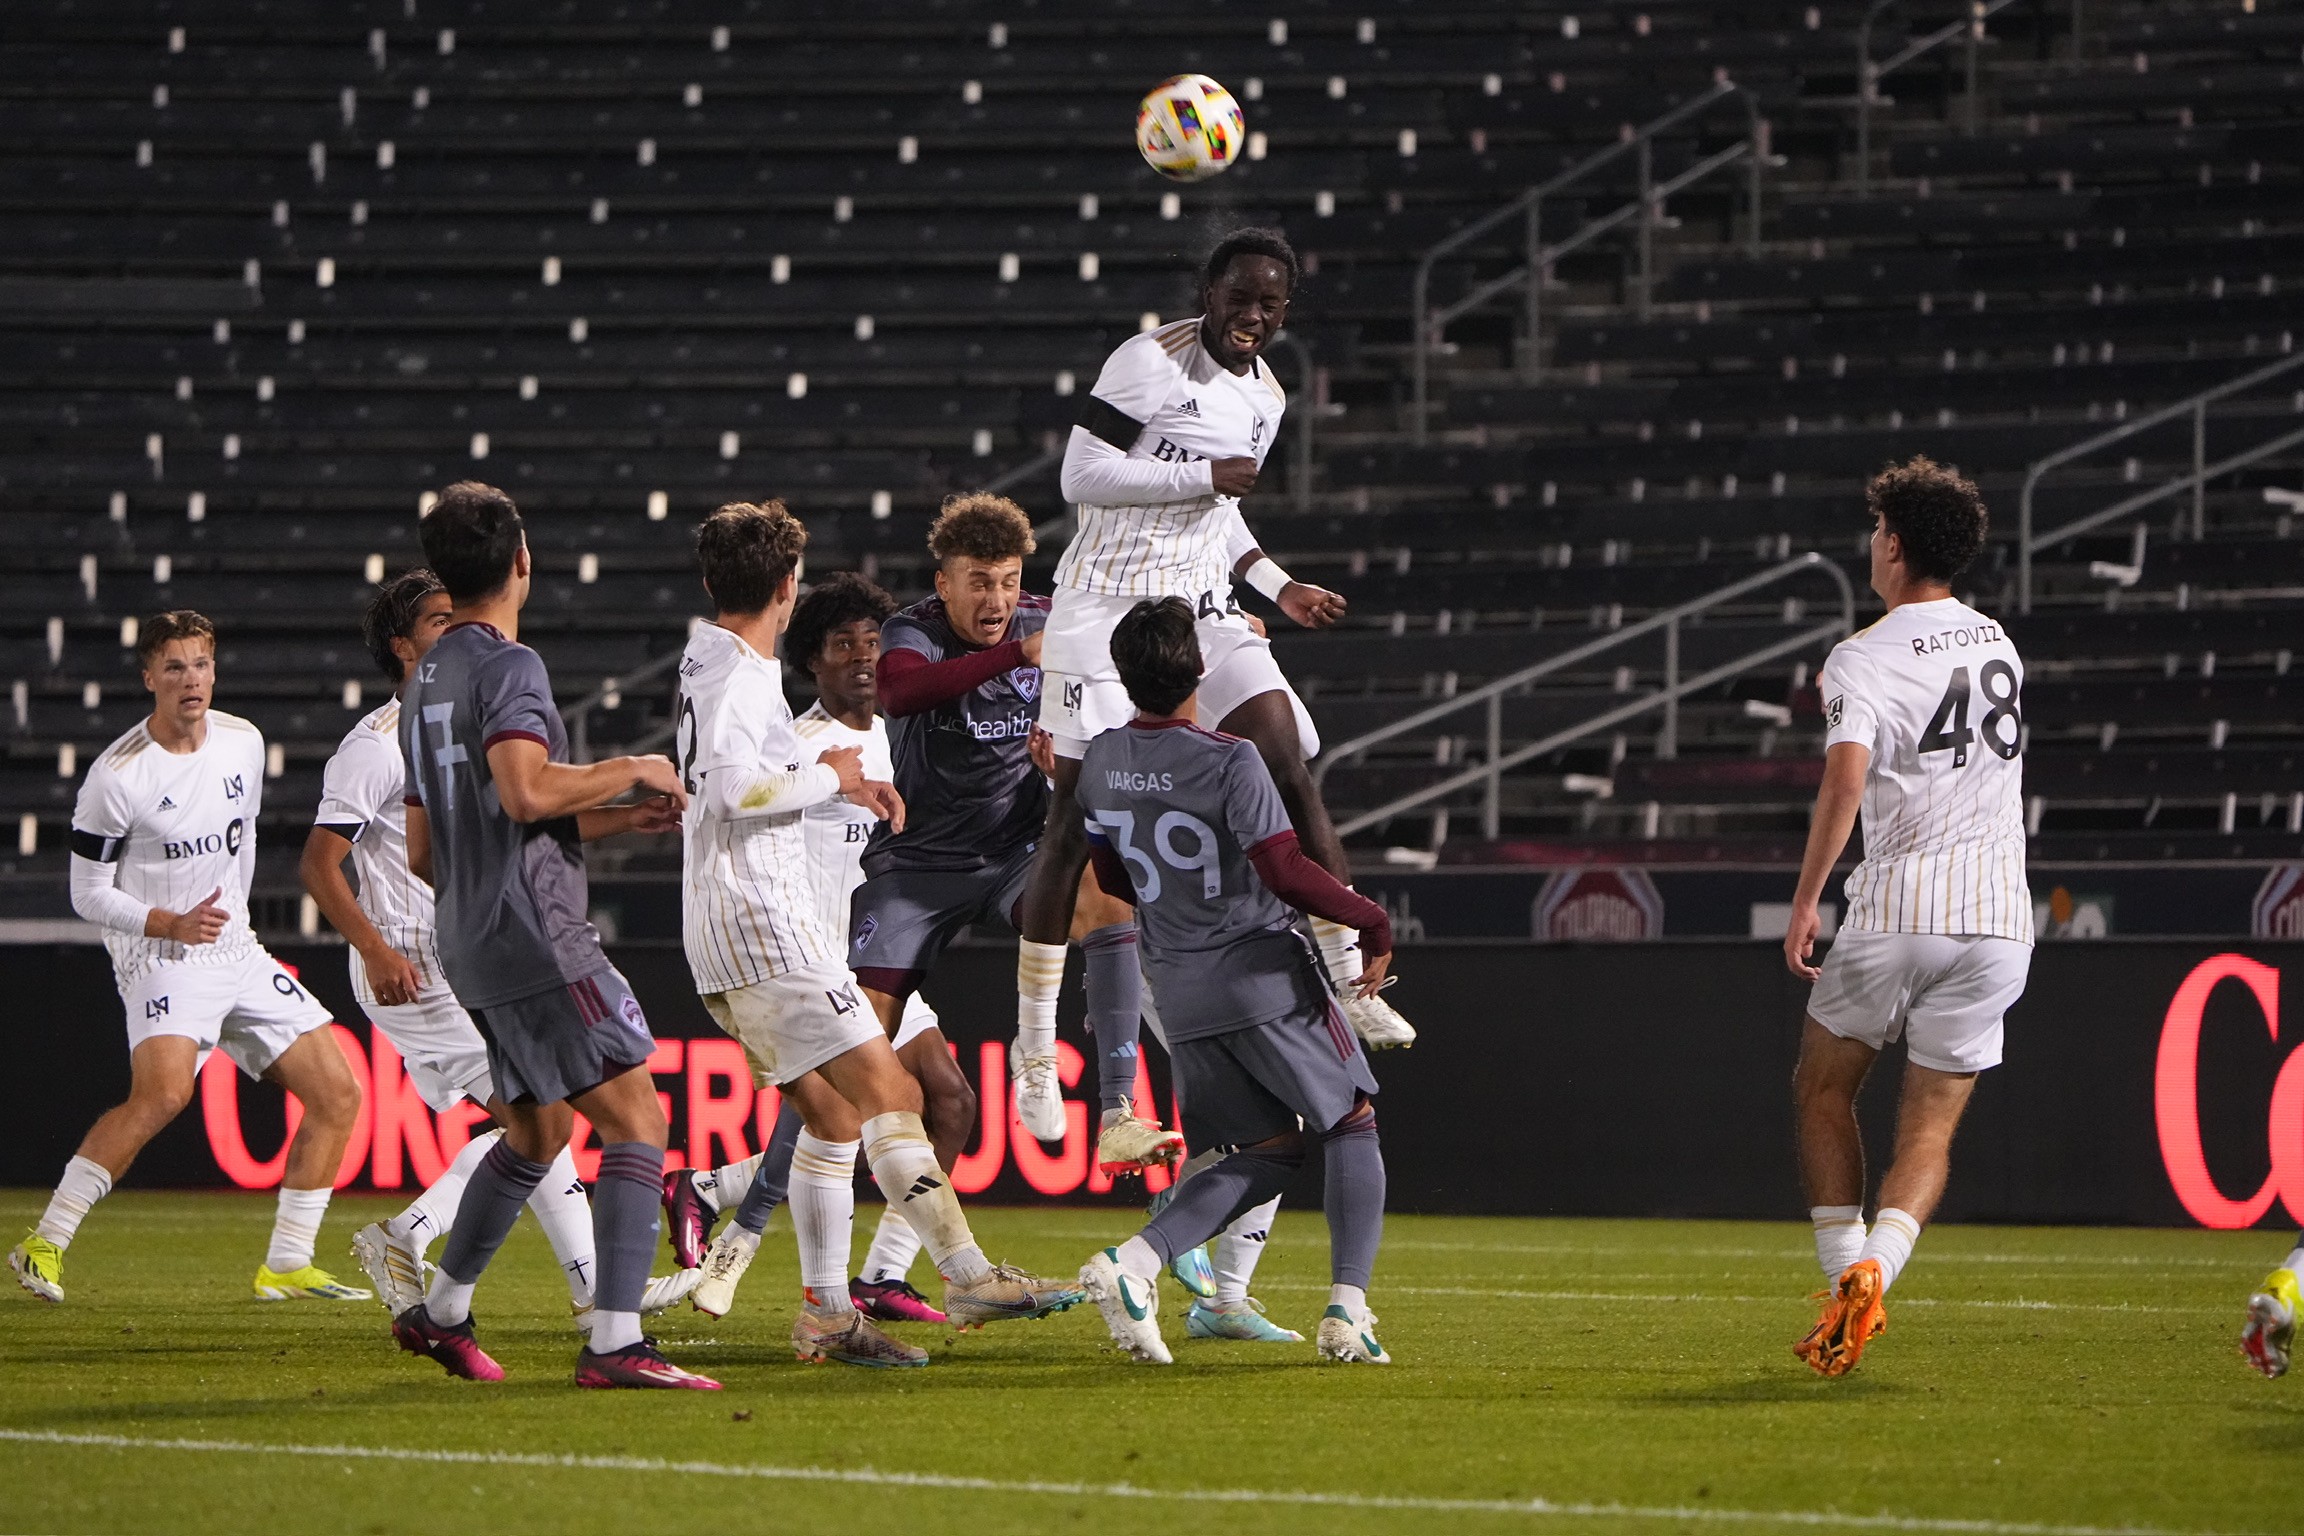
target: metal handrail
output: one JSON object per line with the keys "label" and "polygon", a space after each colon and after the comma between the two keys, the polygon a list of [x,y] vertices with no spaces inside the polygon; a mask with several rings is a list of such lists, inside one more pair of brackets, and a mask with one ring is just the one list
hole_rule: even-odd
{"label": "metal handrail", "polygon": [[605,679],[600,687],[559,711],[569,732],[571,761],[579,764],[591,762],[590,721],[595,709],[619,707],[623,691],[636,685],[645,685],[676,669],[683,653],[672,650],[632,671]]}
{"label": "metal handrail", "polygon": [[[2250,389],[2304,365],[2304,352],[2298,352],[2077,442],[2037,460],[2027,468],[2019,493],[2018,610],[2030,614],[2033,601],[2033,557],[2038,551],[2084,533],[2138,509],[2190,489],[2192,496],[2192,530],[2195,540],[2205,533],[2205,486],[2211,480],[2269,456],[2304,439],[2304,432],[2283,434],[2213,465],[2206,462],[2207,407],[2216,401]],[[2192,472],[2044,532],[2034,532],[2034,492],[2040,480],[2052,470],[2108,445],[2189,414],[2193,425]]]}
{"label": "metal handrail", "polygon": [[[1504,770],[1654,709],[1664,713],[1656,750],[1660,759],[1677,757],[1679,700],[1752,668],[1854,629],[1854,588],[1846,572],[1818,551],[1809,551],[1672,608],[1494,680],[1477,689],[1423,709],[1323,751],[1311,772],[1317,786],[1336,765],[1382,742],[1405,735],[1474,706],[1486,705],[1486,761],[1338,824],[1338,835],[1347,835],[1409,809],[1486,780],[1482,816],[1484,836],[1495,838],[1500,817],[1501,780]],[[1665,634],[1665,686],[1506,753],[1502,749],[1502,699],[1511,691],[1659,629]],[[1769,644],[1690,678],[1680,677],[1681,622],[1751,592],[1812,570],[1827,574],[1838,590],[1841,617]]]}
{"label": "metal handrail", "polygon": [[1858,112],[1857,197],[1868,198],[1870,187],[1871,110],[1878,102],[1877,83],[1881,77],[1930,52],[1954,38],[1965,35],[1964,132],[1972,138],[1978,130],[1978,48],[1983,36],[1983,22],[2016,0],[1969,0],[1967,15],[1911,43],[1885,61],[1874,63],[1871,58],[1871,35],[1875,19],[1904,0],[1873,0],[1859,25],[1857,50]]}
{"label": "metal handrail", "polygon": [[[1525,336],[1519,372],[1533,383],[1539,370],[1541,299],[1544,269],[1558,257],[1637,217],[1640,229],[1637,310],[1646,319],[1653,285],[1653,232],[1663,200],[1695,180],[1742,158],[1749,161],[1747,252],[1757,255],[1761,220],[1761,171],[1768,158],[1769,126],[1750,91],[1723,78],[1703,94],[1662,115],[1434,245],[1419,258],[1412,287],[1414,350],[1412,361],[1413,439],[1420,446],[1428,440],[1429,360],[1448,323],[1517,286],[1523,290]],[[1634,200],[1549,248],[1542,240],[1541,213],[1543,201],[1629,153],[1637,155],[1640,189]],[[1484,284],[1449,306],[1436,310],[1430,304],[1431,277],[1438,261],[1518,215],[1525,219],[1525,265]],[[1653,143],[1657,136],[1733,96],[1739,98],[1747,116],[1747,137],[1735,147],[1706,158],[1690,170],[1658,186],[1653,176]]]}

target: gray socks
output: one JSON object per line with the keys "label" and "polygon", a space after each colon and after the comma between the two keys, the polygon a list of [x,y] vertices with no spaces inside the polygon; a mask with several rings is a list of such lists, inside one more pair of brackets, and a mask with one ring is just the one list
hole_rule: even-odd
{"label": "gray socks", "polygon": [[483,1157],[471,1177],[458,1204],[455,1220],[440,1257],[440,1270],[463,1286],[475,1283],[503,1243],[525,1204],[548,1171],[548,1164],[530,1160],[516,1152],[506,1139],[499,1138]]}
{"label": "gray socks", "polygon": [[1367,1289],[1382,1233],[1386,1175],[1373,1114],[1323,1136],[1325,1160],[1325,1213],[1331,1236],[1332,1282]]}
{"label": "gray socks", "polygon": [[787,1199],[795,1148],[804,1125],[799,1111],[787,1097],[783,1102],[756,1174],[733,1218],[736,1225],[755,1235],[762,1234],[775,1209]]}
{"label": "gray socks", "polygon": [[[646,1143],[618,1142],[603,1148],[593,1200],[594,1239],[598,1266],[595,1305],[602,1313],[639,1313],[659,1239],[664,1149]],[[457,1232],[451,1234],[451,1241],[463,1230],[461,1213]]]}
{"label": "gray socks", "polygon": [[1138,1067],[1138,1042],[1142,1023],[1143,985],[1136,926],[1132,920],[1093,930],[1080,941],[1085,957],[1086,1022],[1096,1047],[1100,1110],[1132,1106]]}
{"label": "gray socks", "polygon": [[[1234,1151],[1177,1186],[1172,1200],[1145,1227],[1140,1235],[1165,1263],[1211,1239],[1243,1213],[1278,1195],[1303,1161],[1304,1151],[1300,1141],[1284,1151]],[[1378,1196],[1381,1201],[1381,1174],[1379,1169]]]}

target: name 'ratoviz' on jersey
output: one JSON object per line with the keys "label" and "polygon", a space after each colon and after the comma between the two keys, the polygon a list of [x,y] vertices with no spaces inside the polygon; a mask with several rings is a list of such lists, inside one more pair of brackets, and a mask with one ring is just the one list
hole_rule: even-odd
{"label": "name 'ratoviz' on jersey", "polygon": [[1103,840],[1123,862],[1135,891],[1140,950],[1170,1041],[1202,1038],[1325,1007],[1329,997],[1308,946],[1294,929],[1295,912],[1261,882],[1250,854],[1293,829],[1276,787],[1254,744],[1176,720],[1138,722],[1097,735],[1085,752],[1076,792],[1091,838]]}
{"label": "name 'ratoviz' on jersey", "polygon": [[1850,741],[1868,748],[1869,762],[1862,804],[1864,859],[1846,880],[1847,927],[1872,931],[1996,937],[2033,942],[2033,909],[2025,872],[2026,836],[2022,804],[2023,662],[1998,622],[1953,599],[1899,605],[1870,627],[1835,647],[1818,678],[1826,718],[1826,748]]}
{"label": "name 'ratoviz' on jersey", "polygon": [[567,738],[541,657],[484,623],[454,624],[411,671],[398,724],[408,802],[426,811],[436,905],[435,943],[446,978],[465,1008],[480,1009],[551,991],[610,969],[588,912],[588,885],[577,820],[572,816],[522,824],[504,813],[488,760],[488,749],[509,739],[542,744],[552,762],[568,761]]}
{"label": "name 'ratoviz' on jersey", "polygon": [[[1019,667],[991,678],[963,695],[888,723],[895,784],[908,809],[902,833],[883,823],[866,849],[862,868],[873,877],[892,869],[973,870],[1004,859],[1035,840],[1046,816],[1046,781],[1028,756],[1028,736],[1036,718],[1042,674],[1037,667]],[[907,649],[938,663],[970,651],[953,630],[941,599],[931,598],[898,611],[881,625],[881,654]],[[1048,599],[1028,594],[1021,598],[1003,639],[1021,640],[1044,629],[1049,609]]]}

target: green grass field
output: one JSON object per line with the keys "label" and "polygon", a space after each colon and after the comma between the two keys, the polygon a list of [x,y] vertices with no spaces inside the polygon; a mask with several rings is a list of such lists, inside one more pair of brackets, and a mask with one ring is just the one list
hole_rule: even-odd
{"label": "green grass field", "polygon": [[[2277,1235],[2115,1230],[1946,1228],[1930,1232],[1891,1300],[1891,1329],[1849,1379],[1817,1380],[1790,1355],[1817,1281],[1804,1225],[1395,1217],[1373,1292],[1393,1368],[1321,1368],[1311,1349],[1183,1341],[1173,1285],[1162,1292],[1177,1366],[1134,1367],[1110,1349],[1093,1309],[960,1337],[909,1329],[937,1355],[927,1371],[886,1373],[795,1364],[784,1341],[798,1274],[781,1215],[735,1313],[716,1323],[683,1309],[655,1326],[674,1358],[724,1378],[723,1394],[581,1394],[567,1384],[574,1348],[561,1281],[531,1222],[519,1227],[480,1292],[482,1338],[510,1375],[499,1387],[465,1385],[393,1349],[378,1305],[255,1304],[245,1289],[268,1229],[269,1198],[126,1193],[99,1207],[68,1258],[68,1305],[52,1309],[13,1289],[0,1299],[0,1524],[15,1532],[693,1531],[974,1533],[1094,1529],[1096,1523],[1281,1532],[1639,1530],[1715,1525],[2030,1533],[2051,1528],[2270,1531],[2303,1527],[2304,1377],[2269,1384],[2245,1370],[2233,1345],[2247,1288],[2283,1248]],[[994,1255],[1058,1273],[1125,1231],[1125,1216],[1057,1209],[980,1211],[976,1226]],[[1310,1332],[1326,1291],[1326,1238],[1316,1212],[1285,1214],[1256,1287],[1276,1318]],[[330,1213],[323,1260],[388,1202],[345,1198]],[[0,1226],[20,1232],[44,1197],[0,1192]]]}

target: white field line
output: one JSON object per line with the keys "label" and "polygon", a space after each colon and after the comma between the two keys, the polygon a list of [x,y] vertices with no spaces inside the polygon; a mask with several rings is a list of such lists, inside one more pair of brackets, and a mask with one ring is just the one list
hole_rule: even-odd
{"label": "white field line", "polygon": [[0,1442],[102,1449],[313,1458],[323,1460],[628,1472],[963,1492],[1205,1504],[1256,1505],[1448,1514],[1480,1514],[1816,1527],[1962,1534],[1966,1536],[2211,1536],[2143,1526],[2102,1526],[1856,1513],[1833,1510],[1763,1510],[1523,1499],[1469,1499],[1237,1488],[1158,1488],[1127,1484],[1023,1480],[857,1469],[670,1460],[629,1456],[269,1443],[0,1429]]}
{"label": "white field line", "polygon": [[[1782,1306],[1805,1305],[1804,1299],[1784,1296],[1677,1294],[1666,1291],[1635,1293],[1567,1290],[1523,1290],[1482,1287],[1397,1286],[1380,1284],[1376,1294],[1465,1298],[1489,1300],[1576,1301],[1634,1304],[1678,1303],[1755,1304]],[[1898,1299],[1900,1307],[1950,1307],[2034,1311],[2062,1311],[2221,1316],[2233,1311],[2229,1308],[2192,1308],[2123,1304],[2057,1302],[2027,1299],[1954,1299],[1909,1297]],[[1278,1291],[1327,1291],[1329,1287],[1312,1281],[1262,1281],[1257,1288]]]}
{"label": "white field line", "polygon": [[[2021,1254],[1967,1253],[1931,1246],[1926,1254],[1930,1264],[1962,1263],[2019,1266],[2114,1266],[2149,1270],[2167,1267],[2194,1267],[2230,1270],[2235,1266],[2229,1260],[2201,1257],[2150,1257],[2137,1255]],[[1655,1247],[1611,1247],[1591,1245],[1495,1244],[1451,1242],[1410,1239],[1386,1239],[1383,1248],[1421,1251],[1597,1257],[1648,1257],[1656,1253]],[[1692,1259],[1731,1258],[1814,1262],[1810,1248],[1693,1248],[1673,1246],[1673,1255]]]}

